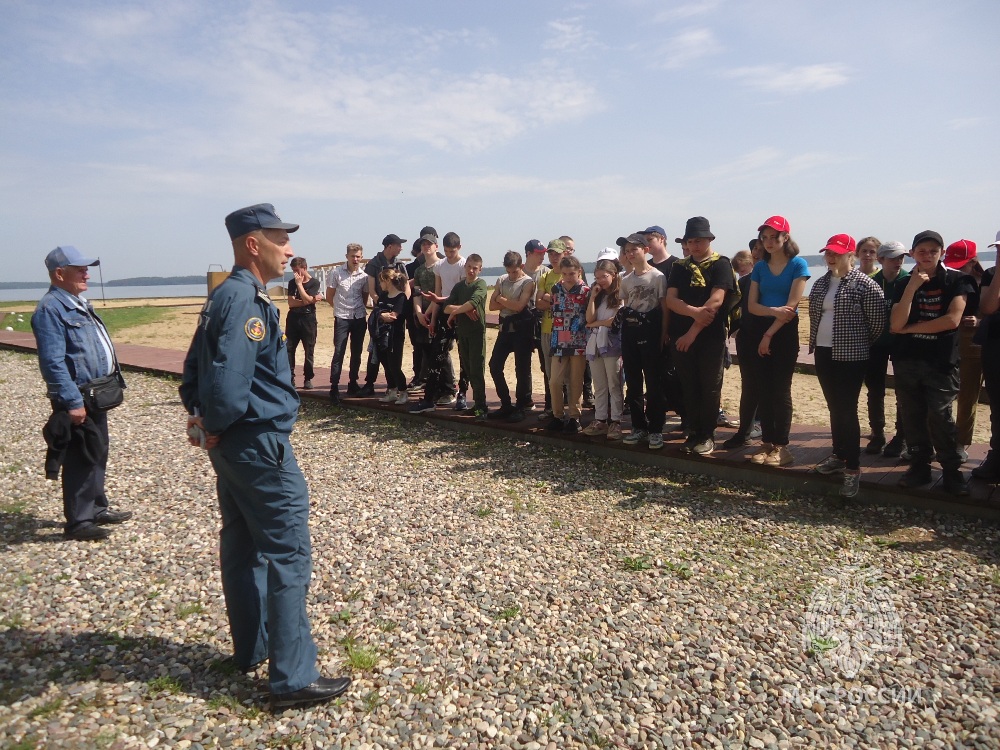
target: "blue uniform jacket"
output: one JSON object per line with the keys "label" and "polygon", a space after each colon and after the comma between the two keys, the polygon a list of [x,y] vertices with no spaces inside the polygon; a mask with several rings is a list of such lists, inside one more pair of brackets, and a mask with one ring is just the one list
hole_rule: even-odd
{"label": "blue uniform jacket", "polygon": [[[61,288],[52,286],[39,302],[31,320],[31,325],[37,344],[40,370],[47,386],[47,395],[57,408],[69,410],[83,407],[84,403],[79,386],[106,375],[112,370],[98,332],[98,325],[104,325],[88,303],[78,300]],[[79,304],[86,304],[91,311],[90,315],[79,309]],[[119,380],[124,388],[124,381],[119,372]]]}
{"label": "blue uniform jacket", "polygon": [[198,326],[184,363],[182,383],[179,389],[181,400],[190,414],[199,409],[207,433],[220,434],[234,427],[253,427],[262,430],[290,433],[297,417],[299,398],[292,384],[284,334],[279,325],[279,313],[253,274],[246,269],[235,265],[229,278],[213,291],[202,310]]}

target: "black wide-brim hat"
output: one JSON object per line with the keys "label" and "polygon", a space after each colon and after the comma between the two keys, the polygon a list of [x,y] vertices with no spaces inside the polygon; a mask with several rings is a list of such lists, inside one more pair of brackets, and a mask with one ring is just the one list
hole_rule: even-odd
{"label": "black wide-brim hat", "polygon": [[694,238],[707,238],[711,240],[716,239],[715,235],[711,232],[709,220],[705,217],[698,216],[687,219],[685,232],[682,238],[675,239],[679,243]]}

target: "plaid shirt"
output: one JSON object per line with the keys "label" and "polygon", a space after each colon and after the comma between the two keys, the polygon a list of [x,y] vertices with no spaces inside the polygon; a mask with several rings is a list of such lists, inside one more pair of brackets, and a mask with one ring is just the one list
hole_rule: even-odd
{"label": "plaid shirt", "polygon": [[[837,361],[861,361],[869,359],[871,346],[880,336],[887,326],[887,316],[883,292],[878,284],[857,268],[853,269],[841,279],[834,301],[832,358]],[[815,351],[817,334],[823,311],[823,302],[830,288],[831,273],[827,273],[816,281],[809,295],[810,334],[809,343],[809,353]]]}

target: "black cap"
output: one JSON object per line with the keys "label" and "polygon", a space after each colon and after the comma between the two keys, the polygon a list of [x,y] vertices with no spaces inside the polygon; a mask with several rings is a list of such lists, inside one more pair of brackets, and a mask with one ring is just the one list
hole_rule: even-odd
{"label": "black cap", "polygon": [[300,225],[283,222],[277,214],[272,204],[262,203],[243,208],[231,213],[224,219],[230,238],[234,240],[251,232],[263,229],[283,229],[291,233],[298,229]]}
{"label": "black cap", "polygon": [[644,233],[638,232],[629,235],[628,237],[620,237],[616,240],[616,244],[620,247],[624,248],[626,244],[634,244],[645,248],[648,247],[648,239]]}
{"label": "black cap", "polygon": [[400,245],[404,244],[408,240],[402,239],[395,234],[388,234],[383,238],[382,242],[382,246],[385,247],[391,245]]}
{"label": "black cap", "polygon": [[924,230],[914,237],[911,249],[916,247],[921,241],[931,240],[935,242],[944,250],[944,243],[942,237],[938,232],[931,230]]}
{"label": "black cap", "polygon": [[420,230],[419,235],[421,236],[429,234],[433,235],[434,237],[438,237],[439,235],[436,229],[431,226],[425,226]]}

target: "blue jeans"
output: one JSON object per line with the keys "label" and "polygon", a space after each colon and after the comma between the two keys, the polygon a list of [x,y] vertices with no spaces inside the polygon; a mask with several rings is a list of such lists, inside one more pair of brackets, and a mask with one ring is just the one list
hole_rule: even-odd
{"label": "blue jeans", "polygon": [[307,485],[294,457],[288,434],[229,428],[218,447],[209,452],[217,477],[217,486],[222,522],[220,545],[222,581],[237,665],[246,667],[269,658],[269,680],[272,693],[290,693],[311,684],[320,675],[316,665],[317,650],[312,638],[306,607],[306,597],[311,574],[311,545],[308,525],[309,505]]}
{"label": "blue jeans", "polygon": [[349,368],[349,384],[356,385],[359,377],[366,325],[366,319],[362,317],[352,319],[334,318],[334,352],[331,364],[331,390],[338,390],[344,361],[349,339],[351,354]]}
{"label": "blue jeans", "polygon": [[959,470],[962,462],[958,449],[956,425],[953,418],[952,407],[959,389],[958,365],[943,368],[935,363],[917,359],[906,359],[901,361],[893,361],[898,408],[902,418],[903,434],[912,457],[912,465],[928,465],[935,455],[944,470]]}

